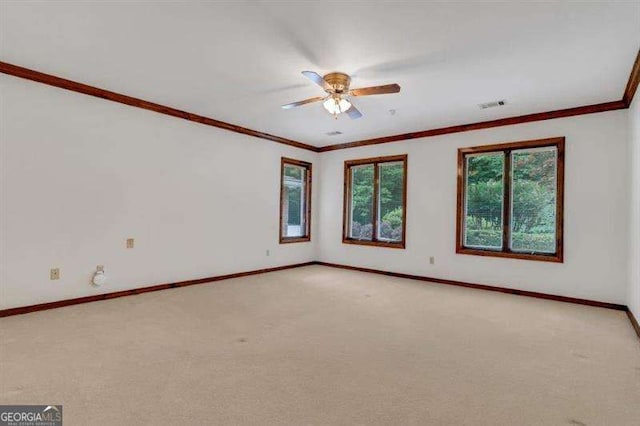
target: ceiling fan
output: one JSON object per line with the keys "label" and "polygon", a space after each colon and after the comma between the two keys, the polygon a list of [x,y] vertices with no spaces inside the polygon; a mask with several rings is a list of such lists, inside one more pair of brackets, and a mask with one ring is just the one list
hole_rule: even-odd
{"label": "ceiling fan", "polygon": [[325,96],[319,96],[281,106],[284,110],[316,102],[323,101],[324,108],[337,119],[337,116],[341,113],[345,113],[352,119],[362,118],[362,114],[347,97],[351,96],[356,97],[383,94],[389,94],[401,92],[399,84],[392,84],[355,89],[348,89],[351,81],[350,76],[344,73],[334,72],[327,74],[323,77],[312,71],[303,71],[302,74],[321,87],[328,94]]}

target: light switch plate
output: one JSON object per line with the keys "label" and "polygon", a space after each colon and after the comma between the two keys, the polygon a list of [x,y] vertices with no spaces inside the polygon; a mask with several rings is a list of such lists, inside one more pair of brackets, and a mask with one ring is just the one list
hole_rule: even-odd
{"label": "light switch plate", "polygon": [[53,268],[51,269],[50,270],[50,280],[56,280],[60,279],[60,269],[58,268]]}
{"label": "light switch plate", "polygon": [[129,248],[134,248],[134,239],[132,238],[128,238],[126,241],[126,247]]}

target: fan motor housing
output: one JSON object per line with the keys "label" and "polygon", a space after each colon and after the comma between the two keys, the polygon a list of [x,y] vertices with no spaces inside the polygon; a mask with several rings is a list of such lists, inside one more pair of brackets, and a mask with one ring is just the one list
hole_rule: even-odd
{"label": "fan motor housing", "polygon": [[344,93],[348,91],[351,79],[348,74],[337,72],[333,72],[325,75],[323,78],[327,83],[333,87],[336,93]]}

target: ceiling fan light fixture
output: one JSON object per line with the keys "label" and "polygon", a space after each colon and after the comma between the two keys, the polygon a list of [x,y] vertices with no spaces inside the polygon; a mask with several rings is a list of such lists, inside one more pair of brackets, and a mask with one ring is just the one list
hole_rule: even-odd
{"label": "ceiling fan light fixture", "polygon": [[346,111],[351,108],[351,103],[347,100],[343,98],[331,97],[324,101],[323,105],[326,110],[331,114],[335,116]]}
{"label": "ceiling fan light fixture", "polygon": [[351,80],[350,76],[344,73],[334,72],[327,74],[323,77],[312,71],[304,71],[301,73],[323,89],[326,95],[322,96],[318,96],[300,101],[283,105],[282,109],[289,109],[300,106],[317,102],[323,102],[323,107],[336,119],[340,113],[346,113],[350,119],[358,119],[362,117],[362,113],[345,97],[355,97],[386,94],[396,93],[400,92],[400,87],[397,83],[379,86],[375,86],[355,89],[350,89],[350,84]]}

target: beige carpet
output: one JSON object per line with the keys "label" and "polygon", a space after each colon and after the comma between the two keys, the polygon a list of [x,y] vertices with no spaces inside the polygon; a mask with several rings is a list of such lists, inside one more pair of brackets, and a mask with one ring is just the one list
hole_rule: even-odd
{"label": "beige carpet", "polygon": [[640,425],[640,343],[623,312],[476,290],[424,283],[320,266],[301,268],[0,319],[0,404],[64,404],[65,425],[78,425],[335,424],[507,425]]}

